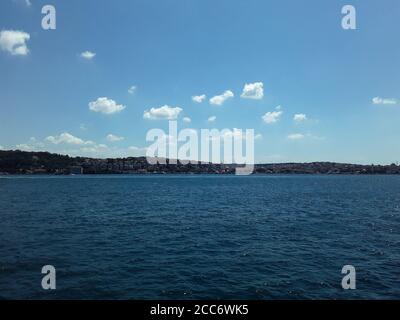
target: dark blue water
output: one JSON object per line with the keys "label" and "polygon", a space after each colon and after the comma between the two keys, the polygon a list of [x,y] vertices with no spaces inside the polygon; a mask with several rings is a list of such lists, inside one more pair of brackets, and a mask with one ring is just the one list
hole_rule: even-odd
{"label": "dark blue water", "polygon": [[[8,299],[20,298],[39,299],[62,298],[85,299],[220,299],[324,299],[377,298],[400,299],[400,176],[256,176],[246,177],[224,176],[76,176],[72,177],[13,177],[0,179],[0,297]],[[57,290],[49,292],[41,288],[41,267],[48,264],[55,265],[57,272]],[[346,291],[341,288],[342,268],[346,264],[355,265],[357,272],[357,290]]]}

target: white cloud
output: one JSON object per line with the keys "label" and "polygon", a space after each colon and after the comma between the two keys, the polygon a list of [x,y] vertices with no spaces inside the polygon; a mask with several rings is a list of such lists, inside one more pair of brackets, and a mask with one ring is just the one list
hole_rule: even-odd
{"label": "white cloud", "polygon": [[126,106],[122,105],[118,105],[115,101],[106,97],[101,97],[94,101],[89,103],[89,108],[91,111],[98,112],[109,115],[110,114],[118,113],[126,108]]}
{"label": "white cloud", "polygon": [[296,134],[292,134],[288,135],[288,139],[291,140],[301,140],[305,138],[305,135],[298,133],[294,133]]}
{"label": "white cloud", "polygon": [[108,134],[106,138],[108,141],[113,142],[118,142],[124,140],[124,137],[119,136],[112,134]]}
{"label": "white cloud", "polygon": [[137,88],[136,86],[132,86],[128,89],[128,93],[130,94],[134,94]]}
{"label": "white cloud", "polygon": [[372,99],[372,103],[378,105],[392,105],[397,104],[397,100],[392,98],[387,98],[375,97]]}
{"label": "white cloud", "polygon": [[214,122],[215,122],[217,118],[215,117],[217,116],[211,116],[208,118],[208,122],[211,122],[209,123]]}
{"label": "white cloud", "polygon": [[34,151],[36,150],[35,146],[27,144],[17,144],[16,147],[17,150],[26,151]]}
{"label": "white cloud", "polygon": [[134,146],[132,146],[125,148],[121,148],[113,146],[108,146],[104,144],[94,144],[96,145],[81,148],[74,150],[68,150],[64,153],[80,156],[85,156],[101,158],[122,158],[135,156],[145,156],[146,152],[146,148],[142,148]]}
{"label": "white cloud", "polygon": [[144,119],[159,120],[176,120],[179,115],[183,110],[182,108],[178,107],[171,107],[167,105],[157,108],[151,108],[150,110],[146,110],[144,113],[143,117]]}
{"label": "white cloud", "polygon": [[107,158],[125,156],[127,153],[127,149],[122,149],[118,148],[110,147],[105,144],[98,144],[92,141],[83,141],[83,143],[73,144],[63,144],[64,149],[60,149],[57,144],[57,148],[51,150],[54,152],[76,156],[83,156],[94,157]]}
{"label": "white cloud", "polygon": [[263,98],[264,94],[263,83],[261,82],[257,82],[255,83],[245,84],[243,91],[241,95],[242,98],[249,99],[259,100]]}
{"label": "white cloud", "polygon": [[102,152],[106,152],[108,150],[108,146],[104,144],[92,144],[94,145],[82,147],[79,151],[87,154],[98,154]]}
{"label": "white cloud", "polygon": [[4,150],[4,147],[0,145],[0,150]]}
{"label": "white cloud", "polygon": [[318,141],[322,141],[326,139],[324,137],[316,136],[312,134],[308,133],[308,134],[295,133],[287,136],[288,139],[291,140],[296,141],[306,139],[310,139]]}
{"label": "white cloud", "polygon": [[8,52],[13,55],[27,55],[29,52],[26,42],[30,39],[30,35],[27,33],[22,31],[6,30],[2,30],[0,33],[0,49]]}
{"label": "white cloud", "polygon": [[105,144],[99,144],[93,141],[86,141],[80,138],[74,136],[68,133],[62,133],[62,134],[45,138],[42,142],[33,137],[26,143],[16,145],[15,148],[23,151],[45,151],[53,153],[64,154],[72,156],[82,156],[104,158],[113,158],[137,156],[145,156],[146,148],[135,147],[123,148],[116,146],[109,146]]}
{"label": "white cloud", "polygon": [[278,122],[280,118],[283,113],[284,112],[280,110],[280,107],[278,110],[270,112],[267,112],[262,118],[265,123],[270,124]]}
{"label": "white cloud", "polygon": [[256,134],[254,137],[255,140],[261,140],[263,138],[262,134]]}
{"label": "white cloud", "polygon": [[12,0],[15,2],[21,5],[23,5],[27,7],[31,7],[32,5],[32,4],[31,0]]}
{"label": "white cloud", "polygon": [[80,55],[80,57],[82,57],[84,59],[89,60],[93,59],[96,55],[97,54],[89,51],[84,51],[86,52],[82,52]]}
{"label": "white cloud", "polygon": [[127,151],[127,156],[131,157],[132,156],[144,156],[146,154],[147,148],[148,147],[140,147],[134,146],[130,146],[126,149]]}
{"label": "white cloud", "polygon": [[15,2],[21,5],[23,5],[27,7],[31,7],[32,5],[32,4],[31,0],[12,0]]}
{"label": "white cloud", "polygon": [[187,117],[185,117],[181,120],[183,120],[183,122],[187,123],[191,123],[191,118]]}
{"label": "white cloud", "polygon": [[205,94],[201,94],[203,95],[192,96],[192,100],[197,103],[201,103],[206,99],[206,95]]}
{"label": "white cloud", "polygon": [[91,141],[85,141],[77,137],[76,137],[69,133],[65,132],[57,136],[48,136],[45,140],[55,145],[62,144],[81,145],[88,145],[95,144]]}
{"label": "white cloud", "polygon": [[146,153],[147,148],[145,147],[130,146],[127,150],[127,156],[144,156]]}
{"label": "white cloud", "polygon": [[16,147],[16,149],[23,151],[33,151],[44,150],[45,145],[43,142],[39,141],[34,137],[30,137],[28,143],[17,144]]}
{"label": "white cloud", "polygon": [[295,114],[293,119],[295,120],[293,121],[300,122],[305,121],[307,120],[307,116],[304,114]]}
{"label": "white cloud", "polygon": [[234,97],[234,95],[232,91],[228,90],[221,95],[218,95],[211,98],[209,102],[210,102],[211,105],[215,105],[220,106],[227,100]]}

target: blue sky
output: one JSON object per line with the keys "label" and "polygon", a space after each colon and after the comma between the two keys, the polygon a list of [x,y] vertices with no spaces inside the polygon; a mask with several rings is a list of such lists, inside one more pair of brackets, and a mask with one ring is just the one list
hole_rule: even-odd
{"label": "blue sky", "polygon": [[[19,31],[29,35],[29,40],[19,34],[4,34],[0,44],[0,146],[5,149],[41,150],[98,157],[139,155],[148,144],[145,139],[148,130],[154,128],[168,129],[168,120],[155,118],[177,113],[179,128],[252,128],[259,135],[255,145],[256,162],[282,162],[331,161],[361,163],[392,163],[400,160],[399,138],[400,134],[400,43],[397,38],[400,27],[400,3],[395,0],[376,1],[258,0],[179,0],[159,1],[54,0],[50,1],[2,0],[0,4],[0,31]],[[357,9],[357,30],[344,30],[341,26],[341,7],[350,3]],[[53,4],[57,11],[57,30],[41,29],[41,7],[47,4]],[[241,98],[245,84],[253,84],[256,89],[261,82],[263,87],[262,96],[252,90],[254,100]],[[213,105],[209,100],[229,90],[235,95],[220,105]],[[13,41],[24,38],[21,51],[17,54],[8,46],[10,37]],[[201,103],[194,102],[191,97],[204,94],[207,98]],[[118,111],[111,114],[102,113],[105,109]],[[127,92],[132,86],[136,87],[133,93]],[[214,122],[207,121],[211,116],[216,118]],[[166,105],[171,109],[158,109]],[[191,118],[189,124],[183,118]]]}

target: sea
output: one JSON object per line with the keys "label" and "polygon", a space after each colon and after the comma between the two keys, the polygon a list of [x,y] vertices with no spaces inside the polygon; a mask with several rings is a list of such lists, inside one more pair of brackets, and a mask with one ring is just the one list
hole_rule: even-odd
{"label": "sea", "polygon": [[[79,175],[73,176],[5,176],[0,178],[0,299],[117,299],[159,299],[163,300],[220,299],[294,300],[311,299],[400,299],[400,176],[314,175],[255,175],[251,176],[191,175]],[[42,267],[54,266],[56,287],[53,291],[42,288]],[[342,286],[344,265],[354,267],[355,289],[347,289]]]}

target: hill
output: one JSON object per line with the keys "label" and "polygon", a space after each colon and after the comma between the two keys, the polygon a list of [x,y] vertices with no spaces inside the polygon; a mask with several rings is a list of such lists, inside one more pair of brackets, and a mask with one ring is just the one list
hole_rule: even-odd
{"label": "hill", "polygon": [[[68,174],[144,174],[150,173],[155,174],[180,173],[191,174],[233,174],[237,165],[231,164],[215,164],[207,163],[197,164],[191,163],[187,164],[183,164],[178,161],[178,164],[169,164],[168,159],[166,164],[159,164],[151,165],[147,162],[145,157],[134,157],[124,158],[102,159],[83,157],[71,157],[66,155],[54,154],[46,152],[28,152],[16,150],[17,151],[0,151],[0,174],[57,174],[61,175]],[[369,165],[347,164],[328,162],[315,162],[311,163],[291,163],[269,164],[256,164],[254,174],[400,174],[400,166],[395,164],[387,165]]]}

